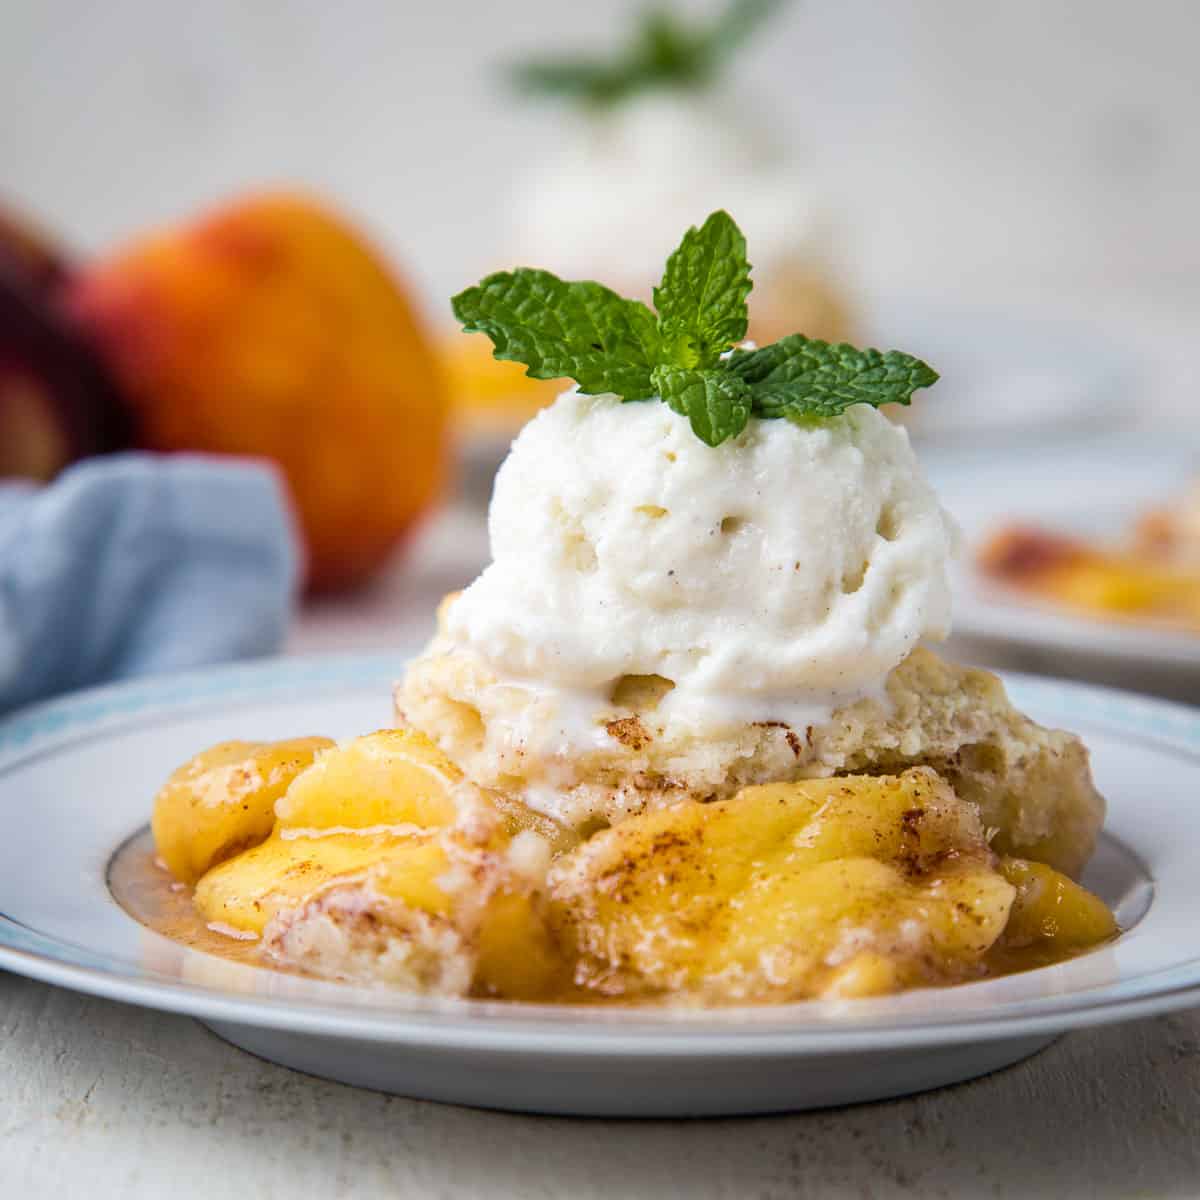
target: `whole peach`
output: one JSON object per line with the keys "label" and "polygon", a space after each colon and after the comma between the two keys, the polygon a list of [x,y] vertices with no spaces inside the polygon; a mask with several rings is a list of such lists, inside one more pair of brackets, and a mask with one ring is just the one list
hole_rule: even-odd
{"label": "whole peach", "polygon": [[132,409],[136,439],[144,448],[262,456],[278,463],[287,479],[308,549],[310,589],[334,590],[360,583],[378,566],[435,496],[445,472],[447,402],[435,352],[404,290],[377,253],[345,221],[312,199],[290,194],[265,194],[239,199],[189,224],[146,237],[82,270],[65,291],[67,310],[84,327],[118,379]]}

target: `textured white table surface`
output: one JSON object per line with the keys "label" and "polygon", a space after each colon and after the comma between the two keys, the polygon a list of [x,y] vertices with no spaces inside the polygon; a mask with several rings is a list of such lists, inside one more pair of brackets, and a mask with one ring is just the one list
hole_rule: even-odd
{"label": "textured white table surface", "polygon": [[677,1122],[596,1121],[507,1115],[401,1099],[343,1087],[268,1064],[228,1046],[190,1019],[141,1011],[0,974],[0,1197],[8,1198],[169,1196],[176,1200],[284,1200],[386,1197],[637,1200],[673,1196],[766,1200],[787,1197],[853,1198],[924,1197],[1200,1197],[1200,1011],[1067,1036],[1034,1059],[984,1079],[916,1097],[832,1111],[763,1118]]}

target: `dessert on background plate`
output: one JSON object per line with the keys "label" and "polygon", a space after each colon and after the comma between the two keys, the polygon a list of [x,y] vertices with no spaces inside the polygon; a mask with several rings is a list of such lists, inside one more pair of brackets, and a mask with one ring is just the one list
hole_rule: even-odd
{"label": "dessert on background plate", "polygon": [[1166,565],[1200,571],[1200,477],[1195,477],[1185,490],[1169,504],[1150,509],[1143,514],[1136,527],[1135,536],[1137,549],[1147,557]]}
{"label": "dessert on background plate", "polygon": [[191,892],[197,921],[267,965],[425,994],[576,1003],[724,1005],[872,995],[974,980],[1066,959],[1116,936],[1113,914],[1075,880],[1091,854],[1105,813],[1081,741],[1017,713],[993,675],[946,662],[921,643],[945,638],[951,622],[947,572],[959,535],[922,474],[905,432],[877,411],[935,383],[937,374],[919,359],[791,335],[758,348],[746,342],[750,272],[742,231],[720,210],[686,233],[654,292],[655,310],[599,285],[526,268],[494,274],[454,298],[457,318],[536,379],[571,378],[577,384],[528,425],[500,471],[489,518],[493,561],[473,584],[441,605],[438,633],[395,688],[396,726],[334,745],[319,739],[215,746],[178,770],[156,800],[152,830],[164,867]]}
{"label": "dessert on background plate", "polygon": [[1196,481],[1172,503],[1146,510],[1121,544],[1107,545],[1085,538],[1047,531],[1034,525],[1016,524],[1000,528],[980,548],[977,562],[984,576],[1024,599],[1043,602],[1090,617],[1200,633],[1200,481]]}
{"label": "dessert on background plate", "polygon": [[[853,334],[853,309],[830,262],[830,224],[814,168],[763,105],[726,87],[728,68],[745,43],[784,7],[774,0],[731,0],[708,22],[687,20],[661,7],[642,13],[627,43],[609,55],[563,52],[518,64],[513,78],[521,93],[565,108],[565,138],[560,149],[523,165],[511,198],[510,261],[539,263],[566,277],[603,278],[624,293],[649,299],[658,265],[696,212],[722,207],[736,213],[754,248],[757,299],[748,334],[761,342],[772,342],[800,327],[813,337],[837,342]],[[555,399],[558,390],[494,359],[485,337],[464,338],[457,331],[445,341],[447,366],[461,426],[469,433],[513,435],[528,418]]]}

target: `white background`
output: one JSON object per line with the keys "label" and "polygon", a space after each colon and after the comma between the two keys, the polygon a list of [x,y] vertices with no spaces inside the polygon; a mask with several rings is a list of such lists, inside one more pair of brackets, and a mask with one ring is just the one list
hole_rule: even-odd
{"label": "white background", "polygon": [[[615,41],[634,6],[624,0],[346,0],[188,0],[5,0],[0,6],[0,196],[28,208],[84,248],[94,249],[250,185],[291,180],[320,188],[359,214],[434,296],[442,296],[494,259],[505,230],[504,196],[510,175],[564,134],[553,111],[507,102],[497,65],[524,50]],[[746,52],[735,78],[764,116],[806,148],[842,228],[849,267],[864,289],[945,294],[1075,290],[1102,302],[1114,291],[1192,300],[1200,272],[1200,242],[1195,227],[1200,191],[1199,6],[1192,0],[1006,0],[815,0],[793,6]],[[693,1],[680,7],[704,14],[714,5]]]}

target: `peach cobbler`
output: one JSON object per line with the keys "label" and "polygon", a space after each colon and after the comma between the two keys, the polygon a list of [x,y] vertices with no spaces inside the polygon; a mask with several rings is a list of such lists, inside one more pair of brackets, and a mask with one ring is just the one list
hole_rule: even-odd
{"label": "peach cobbler", "polygon": [[1122,544],[1106,545],[1025,525],[1013,525],[995,532],[981,548],[978,565],[985,576],[1023,596],[1057,605],[1086,615],[1200,633],[1200,484],[1198,480],[1171,505],[1146,511]]}
{"label": "peach cobbler", "polygon": [[152,826],[159,855],[208,926],[271,966],[433,995],[578,1002],[728,1004],[859,996],[964,982],[1069,957],[1116,935],[1112,913],[1076,881],[1093,849],[1105,812],[1078,737],[1042,727],[1014,709],[994,675],[945,662],[920,642],[945,638],[951,613],[947,572],[959,535],[920,470],[905,432],[878,411],[937,380],[927,365],[901,352],[861,351],[793,335],[760,348],[744,344],[749,273],[743,238],[728,215],[716,212],[671,255],[652,310],[601,287],[526,269],[492,276],[455,298],[455,314],[536,379],[570,376],[578,382],[523,430],[498,476],[489,516],[492,562],[472,585],[443,602],[435,637],[395,687],[395,726],[343,742],[223,743],[178,769],[157,797]]}

